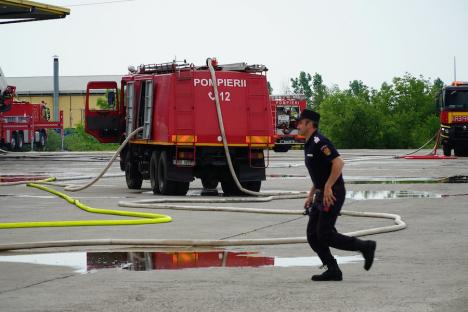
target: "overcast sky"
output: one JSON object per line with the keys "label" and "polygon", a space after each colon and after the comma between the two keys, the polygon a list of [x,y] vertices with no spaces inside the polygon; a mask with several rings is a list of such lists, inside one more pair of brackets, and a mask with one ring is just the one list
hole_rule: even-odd
{"label": "overcast sky", "polygon": [[468,1],[395,0],[273,1],[248,0],[224,1],[138,0],[103,5],[77,6],[72,5],[110,0],[83,0],[63,1],[41,0],[46,3],[66,6],[70,4],[71,14],[64,19],[40,22],[0,25],[0,64],[6,76],[35,76],[52,74],[52,55],[60,55],[60,75],[125,74],[129,65],[170,61],[175,58],[201,65],[209,55],[217,57],[220,63],[241,62],[265,64],[269,69],[268,76],[276,93],[280,93],[291,77],[297,76],[301,70],[322,75],[326,84],[347,87],[350,80],[359,79],[372,87],[379,87],[381,83],[406,72],[432,78],[439,77],[447,83],[453,80],[453,56],[457,56],[457,79],[468,81]]}

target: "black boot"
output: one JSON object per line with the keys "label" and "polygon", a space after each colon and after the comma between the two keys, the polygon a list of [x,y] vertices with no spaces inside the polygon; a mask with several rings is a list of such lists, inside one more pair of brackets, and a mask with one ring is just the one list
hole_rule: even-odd
{"label": "black boot", "polygon": [[376,242],[371,240],[369,240],[365,242],[365,246],[364,247],[362,250],[362,254],[365,260],[364,267],[365,270],[369,270],[371,267],[373,263],[376,247]]}
{"label": "black boot", "polygon": [[336,260],[332,260],[334,261],[327,265],[327,270],[323,273],[319,275],[313,275],[311,279],[314,281],[342,281],[342,273],[340,269],[337,264]]}

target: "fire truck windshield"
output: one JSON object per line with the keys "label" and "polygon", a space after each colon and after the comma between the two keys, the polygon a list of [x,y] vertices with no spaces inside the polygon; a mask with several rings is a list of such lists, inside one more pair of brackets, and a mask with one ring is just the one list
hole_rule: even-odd
{"label": "fire truck windshield", "polygon": [[468,90],[447,90],[446,94],[445,95],[445,104],[444,106],[449,109],[468,109]]}

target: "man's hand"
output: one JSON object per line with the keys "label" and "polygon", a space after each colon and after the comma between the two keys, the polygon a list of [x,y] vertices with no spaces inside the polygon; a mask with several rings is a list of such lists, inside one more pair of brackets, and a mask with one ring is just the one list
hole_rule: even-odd
{"label": "man's hand", "polygon": [[332,188],[328,186],[325,186],[324,195],[324,203],[325,207],[330,207],[335,203],[336,199],[336,198],[333,193]]}
{"label": "man's hand", "polygon": [[314,200],[315,194],[316,189],[314,185],[309,192],[308,196],[304,204],[304,209],[305,209],[309,208],[312,204]]}
{"label": "man's hand", "polygon": [[304,204],[304,209],[308,209],[312,204],[314,199],[314,197],[313,199],[314,195],[309,195],[306,200]]}
{"label": "man's hand", "polygon": [[332,166],[330,175],[325,185],[324,192],[324,202],[325,207],[329,207],[333,205],[335,203],[336,199],[333,193],[332,188],[338,178],[341,174],[344,166],[344,162],[340,156],[338,156],[332,160]]}

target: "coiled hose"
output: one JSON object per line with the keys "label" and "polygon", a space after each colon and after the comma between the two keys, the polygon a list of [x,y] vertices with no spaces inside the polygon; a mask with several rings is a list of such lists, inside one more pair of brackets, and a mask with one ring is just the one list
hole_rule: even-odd
{"label": "coiled hose", "polygon": [[[239,190],[249,195],[258,196],[254,198],[235,198],[209,199],[171,198],[144,200],[130,202],[126,201],[120,201],[118,206],[136,208],[185,210],[194,211],[216,211],[250,213],[298,215],[302,214],[304,210],[288,210],[230,207],[196,206],[191,206],[164,204],[168,202],[188,202],[192,203],[211,202],[221,202],[225,203],[234,202],[265,202],[282,199],[303,198],[307,197],[307,192],[256,192],[243,188],[236,175],[230,155],[224,126],[217,85],[216,75],[210,57],[207,62],[213,84],[218,122],[229,169],[233,179]],[[100,239],[52,241],[6,244],[0,245],[0,251],[10,250],[40,248],[101,245],[175,246],[188,246],[192,247],[203,246],[233,246],[256,245],[269,245],[303,243],[307,242],[306,237],[286,237],[284,238],[212,240],[198,239],[194,240],[188,239]],[[356,217],[366,217],[390,219],[394,221],[395,225],[374,228],[347,233],[345,234],[351,236],[361,236],[398,231],[407,227],[399,215],[386,213],[360,212],[342,210],[340,214]],[[65,186],[66,191],[77,191],[85,189],[97,182],[107,171],[120,152],[134,135],[143,129],[138,128],[128,136],[99,175],[87,184],[80,186]],[[168,220],[171,217],[163,216],[160,220]]]}

